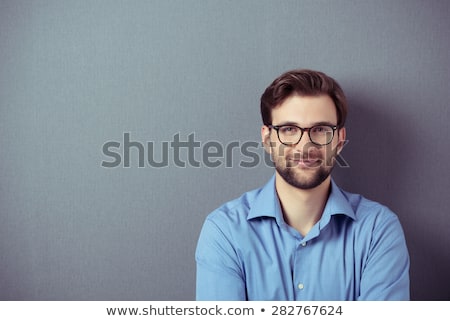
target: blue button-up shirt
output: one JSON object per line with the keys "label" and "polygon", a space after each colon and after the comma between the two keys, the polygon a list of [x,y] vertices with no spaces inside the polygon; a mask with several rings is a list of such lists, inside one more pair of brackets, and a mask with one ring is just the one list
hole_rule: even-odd
{"label": "blue button-up shirt", "polygon": [[284,221],[279,201],[275,189],[275,175],[263,188],[245,193],[239,198],[224,204],[207,217],[201,231],[196,250],[197,272],[197,283],[196,296],[197,300],[361,300],[409,300],[409,257],[403,231],[397,216],[385,206],[342,190],[332,181],[330,194],[321,218],[304,237]]}

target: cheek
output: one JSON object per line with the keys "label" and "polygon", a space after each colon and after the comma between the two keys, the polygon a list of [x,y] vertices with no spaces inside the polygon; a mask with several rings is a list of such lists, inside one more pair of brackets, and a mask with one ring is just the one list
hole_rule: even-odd
{"label": "cheek", "polygon": [[270,142],[272,143],[271,148],[271,153],[273,157],[278,158],[285,158],[285,157],[290,155],[294,153],[293,152],[292,148],[283,144],[274,142]]}
{"label": "cheek", "polygon": [[339,144],[334,142],[328,145],[324,146],[323,147],[322,154],[324,159],[330,159],[337,156],[339,153]]}

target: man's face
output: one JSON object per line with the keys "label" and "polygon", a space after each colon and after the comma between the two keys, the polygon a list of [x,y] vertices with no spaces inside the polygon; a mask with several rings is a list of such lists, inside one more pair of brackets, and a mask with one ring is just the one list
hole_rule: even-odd
{"label": "man's face", "polygon": [[[315,145],[311,142],[307,131],[304,131],[302,138],[297,144],[289,146],[282,144],[279,140],[275,129],[264,126],[262,128],[262,136],[266,149],[270,153],[275,165],[277,175],[296,188],[305,189],[311,189],[318,186],[327,179],[328,179],[335,162],[335,158],[342,148],[345,138],[345,128],[337,129],[330,144],[322,146]],[[326,95],[319,96],[292,96],[286,99],[283,103],[272,110],[272,126],[291,125],[295,125],[304,128],[309,128],[317,124],[337,125],[337,117],[336,108],[332,99]]]}

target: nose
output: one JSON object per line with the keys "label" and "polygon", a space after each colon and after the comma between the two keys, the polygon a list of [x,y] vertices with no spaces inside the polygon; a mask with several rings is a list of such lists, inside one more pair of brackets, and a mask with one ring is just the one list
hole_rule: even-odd
{"label": "nose", "polygon": [[294,147],[294,149],[298,152],[299,152],[307,154],[308,149],[312,147],[316,147],[316,145],[311,142],[308,131],[304,129],[303,134],[300,140]]}

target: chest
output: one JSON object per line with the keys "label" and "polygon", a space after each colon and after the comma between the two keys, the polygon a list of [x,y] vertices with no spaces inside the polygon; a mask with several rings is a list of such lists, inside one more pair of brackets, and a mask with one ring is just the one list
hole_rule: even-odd
{"label": "chest", "polygon": [[249,237],[247,247],[244,242],[240,249],[242,268],[246,283],[248,300],[354,300],[359,290],[359,283],[363,261],[363,254],[355,245],[355,241],[350,232],[330,226],[315,237],[308,240],[302,238],[288,230],[275,230],[255,238]]}

